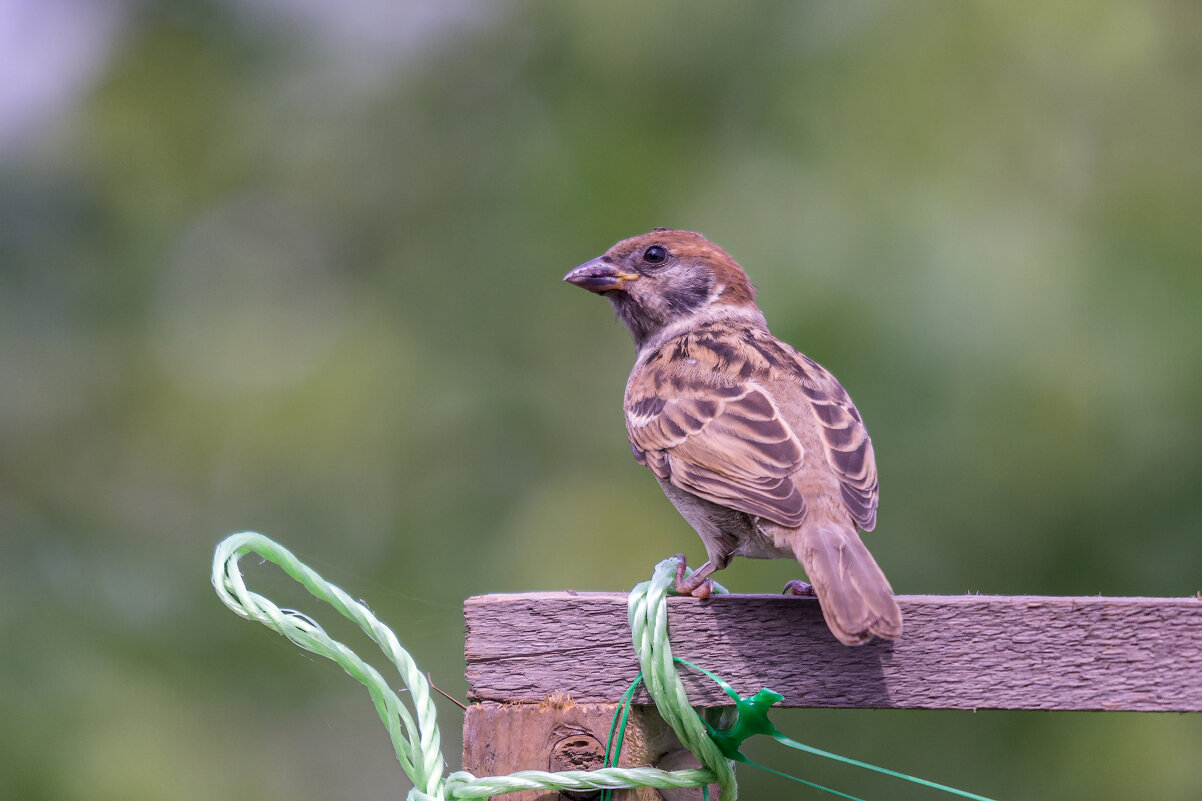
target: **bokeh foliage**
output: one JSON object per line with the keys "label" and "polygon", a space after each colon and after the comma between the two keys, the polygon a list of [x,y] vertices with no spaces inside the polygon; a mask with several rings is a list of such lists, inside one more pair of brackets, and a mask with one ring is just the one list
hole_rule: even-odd
{"label": "bokeh foliage", "polygon": [[[228,614],[207,587],[211,549],[226,532],[254,528],[279,539],[374,607],[445,690],[462,695],[460,601],[483,592],[562,588],[626,590],[678,549],[700,557],[699,542],[628,455],[619,404],[633,349],[606,305],[558,279],[618,239],[661,224],[703,231],[748,269],[774,332],[833,369],[854,396],[874,436],[883,488],[879,530],[867,539],[899,592],[1186,595],[1202,590],[1202,201],[1202,8],[1192,3],[512,3],[264,2],[114,2],[103,17],[107,48],[61,110],[19,141],[0,139],[0,764],[0,797],[28,799],[395,798],[405,785],[365,696],[343,676]],[[825,710],[781,715],[780,726],[806,742],[1000,798],[1196,798],[1202,793],[1202,715],[882,712]],[[770,750],[752,758],[875,798],[903,790]],[[742,563],[721,577],[735,591],[770,591],[798,573],[789,563]],[[797,791],[743,770],[745,798]],[[284,600],[295,591],[265,569],[259,586]],[[28,16],[38,0],[14,0],[0,24]],[[442,710],[453,768],[458,712]]]}

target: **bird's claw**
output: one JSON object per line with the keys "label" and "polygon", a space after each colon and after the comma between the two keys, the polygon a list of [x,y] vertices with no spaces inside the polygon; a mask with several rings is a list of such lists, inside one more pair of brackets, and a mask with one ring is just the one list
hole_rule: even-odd
{"label": "bird's claw", "polygon": [[685,555],[682,553],[677,555],[677,564],[674,590],[678,595],[691,596],[703,600],[708,598],[713,593],[713,580],[709,578],[701,571],[696,571],[686,579],[685,572],[687,565]]}
{"label": "bird's claw", "polygon": [[792,580],[787,582],[781,593],[804,597],[818,597],[813,585],[800,580]]}

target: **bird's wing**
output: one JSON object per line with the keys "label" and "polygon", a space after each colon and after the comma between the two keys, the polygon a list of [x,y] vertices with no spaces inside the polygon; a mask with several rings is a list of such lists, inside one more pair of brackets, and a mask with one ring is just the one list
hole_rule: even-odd
{"label": "bird's wing", "polygon": [[770,392],[724,344],[688,335],[663,346],[637,369],[627,387],[625,409],[628,434],[636,458],[662,479],[712,502],[791,527],[799,526],[806,515],[806,503],[793,478],[803,463],[804,449]]}
{"label": "bird's wing", "polygon": [[862,530],[871,530],[875,527],[879,493],[877,472],[872,444],[865,425],[847,393],[831,373],[803,354],[773,339],[773,343],[793,360],[801,389],[818,424],[818,431],[824,446],[825,458],[840,483],[842,498],[849,513]]}

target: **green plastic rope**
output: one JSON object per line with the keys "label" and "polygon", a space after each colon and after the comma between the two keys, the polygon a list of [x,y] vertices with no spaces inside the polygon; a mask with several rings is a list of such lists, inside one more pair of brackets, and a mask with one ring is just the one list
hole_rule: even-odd
{"label": "green plastic rope", "polygon": [[684,746],[696,756],[703,766],[713,772],[719,785],[721,801],[736,801],[737,791],[733,766],[711,737],[706,725],[689,703],[685,688],[676,669],[669,641],[666,596],[675,581],[677,558],[661,561],[656,567],[651,579],[638,585],[631,591],[628,601],[628,618],[644,681],[661,717],[667,722]]}
{"label": "green plastic rope", "polygon": [[[413,784],[408,801],[464,801],[526,790],[582,792],[649,787],[662,789],[703,787],[718,782],[721,801],[734,801],[738,797],[732,760],[744,762],[844,799],[856,797],[753,763],[738,750],[747,737],[763,733],[792,748],[978,801],[990,801],[984,797],[811,747],[786,737],[768,720],[767,711],[783,697],[767,688],[743,699],[728,683],[710,671],[673,656],[669,640],[666,596],[674,586],[677,559],[667,559],[656,566],[651,579],[636,586],[628,598],[628,618],[641,671],[622,699],[611,740],[604,768],[590,771],[524,771],[505,776],[479,778],[463,770],[443,777],[445,764],[430,685],[392,631],[365,606],[303,564],[287,549],[261,534],[246,532],[229,536],[217,546],[211,580],[221,600],[239,616],[262,623],[304,649],[334,661],[369,690],[378,714],[389,732],[398,760]],[[361,627],[396,667],[412,701],[412,714],[381,674],[309,618],[297,612],[281,609],[268,599],[248,590],[237,562],[251,552],[277,565],[315,596]],[[681,741],[701,762],[701,769],[666,771],[650,767],[628,768],[608,767],[619,757],[625,714],[640,682],[644,683],[660,714]],[[690,704],[676,662],[709,676],[735,703],[738,718],[732,727],[721,731],[707,724]]]}
{"label": "green plastic rope", "polygon": [[[241,617],[261,623],[306,650],[334,661],[369,690],[378,713],[389,733],[399,762],[413,785],[407,801],[454,801],[483,798],[524,790],[588,791],[609,789],[702,787],[717,780],[723,785],[723,801],[734,800],[733,770],[711,741],[702,762],[713,759],[730,774],[724,782],[717,770],[698,769],[669,771],[652,768],[604,768],[596,770],[559,772],[525,771],[505,776],[478,778],[463,770],[443,777],[445,762],[440,749],[440,737],[429,685],[409,653],[402,648],[394,633],[364,606],[298,560],[290,551],[259,533],[245,532],[229,536],[216,547],[211,581],[224,604]],[[365,631],[395,666],[411,698],[415,714],[411,714],[381,674],[344,645],[334,640],[314,621],[296,612],[283,610],[264,597],[247,589],[238,565],[240,559],[251,552],[277,565],[318,599],[326,602]],[[665,594],[675,573],[675,562],[669,559],[658,567],[639,604],[645,620],[653,621],[651,640],[661,655],[667,647]],[[684,743],[697,752],[689,742],[706,729],[694,713],[687,733],[676,730]],[[691,720],[682,686],[677,697],[683,706],[671,713],[678,720]],[[672,676],[664,675],[660,663],[655,667],[658,687],[672,686]],[[670,565],[671,574],[661,576],[663,565]]]}
{"label": "green plastic rope", "polygon": [[[217,547],[213,565],[212,582],[220,599],[239,616],[262,623],[304,649],[334,661],[369,690],[379,716],[387,729],[399,762],[422,798],[444,798],[443,770],[445,763],[440,750],[440,736],[428,682],[391,630],[376,618],[367,607],[324,579],[282,546],[253,531],[227,536]],[[358,625],[381,649],[397,668],[411,698],[417,717],[417,723],[381,674],[346,646],[330,637],[319,625],[299,613],[282,610],[268,599],[246,588],[238,563],[241,557],[252,552],[277,565],[312,594]]]}

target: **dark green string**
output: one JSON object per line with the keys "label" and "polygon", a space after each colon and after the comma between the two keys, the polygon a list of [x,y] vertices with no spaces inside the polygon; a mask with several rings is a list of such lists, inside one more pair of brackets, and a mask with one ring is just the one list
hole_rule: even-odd
{"label": "dark green string", "polygon": [[[616,767],[618,762],[623,744],[629,710],[634,695],[642,681],[642,672],[640,671],[623,695],[612,719],[607,745],[604,767]],[[606,789],[601,792],[600,801],[609,801],[612,794],[612,789]],[[704,801],[708,801],[707,793]]]}
{"label": "dark green string", "polygon": [[[769,736],[786,747],[945,792],[974,801],[993,801],[986,797],[813,747],[797,741],[780,732],[768,718],[768,711],[777,703],[783,700],[783,696],[766,687],[749,697],[741,697],[728,682],[710,671],[681,658],[675,656],[672,661],[684,665],[709,677],[736,703],[736,721],[729,729],[717,729],[701,718],[714,742],[725,757],[760,769],[773,774],[852,801],[863,801],[857,797],[759,764],[749,759],[740,750],[742,743],[749,738],[758,734]],[[640,671],[623,695],[612,721],[606,755],[605,767],[616,766],[621,752],[630,706],[643,677]],[[600,801],[609,801],[611,790],[604,790]],[[703,787],[703,796],[708,801],[708,787]]]}
{"label": "dark green string", "polygon": [[[629,711],[632,705],[633,698],[643,680],[643,675],[640,671],[624,693],[614,714],[611,724],[607,745],[604,767],[617,767],[624,740]],[[607,788],[601,792],[600,801],[609,801],[612,795],[613,790]],[[709,801],[708,784],[701,787],[704,801]]]}
{"label": "dark green string", "polygon": [[[622,748],[629,710],[634,696],[643,679],[641,671],[624,693],[613,717],[607,745],[605,767],[616,767]],[[740,761],[765,771],[853,801],[864,801],[858,798],[807,780],[777,771],[754,762],[740,754]],[[600,797],[600,801],[609,801],[613,791],[605,788]],[[702,786],[703,801],[709,801],[709,786]],[[674,661],[691,666],[686,660],[674,658]],[[707,723],[707,728],[713,733],[714,729]]]}
{"label": "dark green string", "polygon": [[801,778],[759,764],[745,757],[742,762],[756,768],[792,781],[798,782],[816,789],[853,801],[864,801],[863,799]]}
{"label": "dark green string", "polygon": [[780,732],[768,718],[768,712],[773,705],[784,699],[782,695],[766,687],[748,698],[740,697],[730,684],[712,672],[679,658],[678,661],[683,664],[708,676],[735,702],[737,710],[737,721],[730,729],[718,730],[706,725],[719,748],[727,758],[761,767],[750,761],[739,749],[743,741],[756,734],[766,734],[785,746],[846,764],[938,790],[975,801],[993,801],[983,796],[823,750],[798,742]]}

